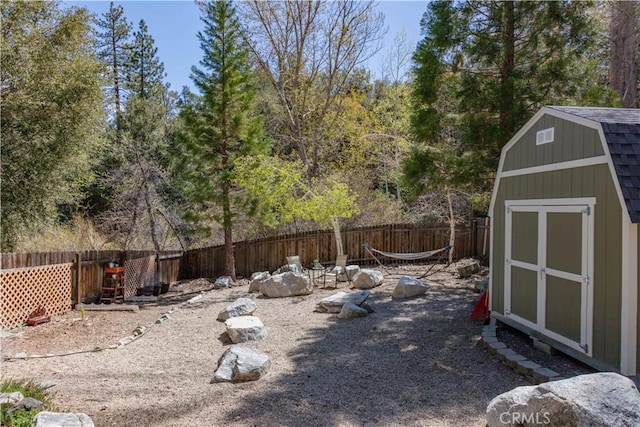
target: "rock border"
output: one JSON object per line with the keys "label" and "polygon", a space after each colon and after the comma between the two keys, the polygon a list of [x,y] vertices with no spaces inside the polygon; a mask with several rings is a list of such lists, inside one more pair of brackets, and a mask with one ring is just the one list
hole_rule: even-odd
{"label": "rock border", "polygon": [[546,368],[528,359],[512,350],[505,344],[497,339],[496,331],[498,326],[493,322],[484,326],[482,330],[481,338],[486,349],[499,360],[519,374],[524,376],[526,379],[534,384],[539,384],[551,381],[566,379],[553,370]]}

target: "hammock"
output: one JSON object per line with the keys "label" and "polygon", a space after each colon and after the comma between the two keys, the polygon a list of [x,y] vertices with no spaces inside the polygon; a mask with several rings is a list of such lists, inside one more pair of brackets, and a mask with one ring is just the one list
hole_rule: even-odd
{"label": "hammock", "polygon": [[363,246],[367,251],[374,252],[386,257],[395,259],[408,260],[417,260],[431,257],[441,252],[451,249],[452,248],[451,244],[436,250],[416,253],[397,253],[385,252],[377,250],[373,248],[367,243],[363,244]]}

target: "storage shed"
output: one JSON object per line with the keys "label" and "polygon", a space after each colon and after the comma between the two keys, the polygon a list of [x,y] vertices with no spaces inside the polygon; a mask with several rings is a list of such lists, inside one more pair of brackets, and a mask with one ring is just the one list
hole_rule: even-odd
{"label": "storage shed", "polygon": [[569,107],[552,106],[542,108],[503,148],[492,196],[489,214],[492,218],[490,304],[492,317],[516,328],[596,368],[617,371],[625,375],[640,373],[640,279],[638,265],[640,261],[640,109]]}

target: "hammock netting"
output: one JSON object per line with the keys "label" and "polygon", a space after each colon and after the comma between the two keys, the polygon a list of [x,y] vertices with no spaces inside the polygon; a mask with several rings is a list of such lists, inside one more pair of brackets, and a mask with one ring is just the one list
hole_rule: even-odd
{"label": "hammock netting", "polygon": [[362,246],[367,250],[379,254],[385,257],[396,259],[405,260],[417,260],[431,257],[441,252],[451,249],[451,245],[448,245],[442,248],[435,250],[423,252],[413,253],[396,253],[380,251],[373,248],[366,243]]}

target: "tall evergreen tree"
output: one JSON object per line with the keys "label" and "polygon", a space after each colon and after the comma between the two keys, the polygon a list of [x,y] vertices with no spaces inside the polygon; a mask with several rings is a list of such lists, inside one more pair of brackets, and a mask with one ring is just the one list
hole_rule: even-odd
{"label": "tall evergreen tree", "polygon": [[[574,96],[582,79],[575,74],[581,68],[572,66],[581,61],[592,40],[588,10],[590,3],[566,1],[517,2],[513,1],[468,1],[460,2],[436,1],[430,3],[421,23],[425,36],[414,56],[416,84],[414,93],[412,127],[415,142],[414,155],[405,171],[416,182],[422,180],[426,171],[439,169],[420,164],[429,161],[429,149],[449,139],[447,151],[453,154],[472,153],[473,161],[461,164],[459,169],[466,180],[486,189],[490,187],[490,176],[496,167],[502,147],[538,108],[545,104],[557,103]],[[448,98],[444,109],[441,97],[444,93]]]}
{"label": "tall evergreen tree", "polygon": [[164,64],[158,59],[154,38],[148,33],[148,28],[144,20],[139,21],[139,30],[133,33],[133,40],[130,46],[125,67],[126,86],[129,90],[131,95],[137,96],[144,99],[148,99],[154,97],[161,100],[164,97],[165,87],[163,80],[166,75],[164,68]]}
{"label": "tall evergreen tree", "polygon": [[0,44],[0,93],[2,158],[0,163],[2,251],[13,250],[22,234],[39,230],[39,226],[49,225],[58,219],[60,205],[73,205],[80,200],[84,186],[92,180],[91,168],[101,133],[102,101],[99,76],[100,64],[95,58],[87,9],[72,8],[60,10],[55,2],[47,1],[36,2],[13,1],[0,3],[2,21]]}
{"label": "tall evergreen tree", "polygon": [[232,178],[233,165],[236,158],[259,153],[266,148],[261,117],[253,115],[255,91],[247,48],[232,1],[210,1],[200,4],[204,31],[197,34],[204,55],[200,63],[201,68],[193,66],[191,77],[200,94],[187,104],[181,113],[185,127],[182,170],[186,175],[187,189],[190,200],[201,208],[195,218],[202,221],[204,215],[209,214],[218,206],[222,214],[213,216],[224,227],[225,257],[225,274],[235,278],[235,267],[232,228],[236,211],[242,205],[238,195],[234,193]]}
{"label": "tall evergreen tree", "polygon": [[123,82],[125,78],[125,65],[127,61],[128,53],[128,45],[131,29],[131,25],[126,19],[122,5],[116,7],[112,1],[109,11],[105,13],[96,22],[98,28],[102,30],[97,32],[98,45],[97,48],[97,54],[100,59],[105,65],[105,73],[107,77],[107,82],[111,100],[110,106],[116,122],[116,130],[118,130],[118,120],[122,111],[123,99]]}
{"label": "tall evergreen tree", "polygon": [[623,106],[629,108],[640,108],[640,98],[639,94],[640,82],[640,3],[632,1],[617,1],[610,3],[611,10],[610,31],[611,57],[609,75],[612,88],[618,92]]}

